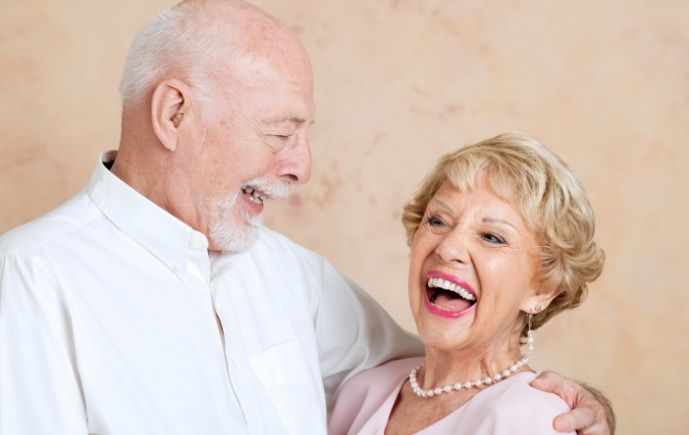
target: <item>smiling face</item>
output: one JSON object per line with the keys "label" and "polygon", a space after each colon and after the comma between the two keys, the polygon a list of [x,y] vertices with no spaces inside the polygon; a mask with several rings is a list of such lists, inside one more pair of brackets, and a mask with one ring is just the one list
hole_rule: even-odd
{"label": "smiling face", "polygon": [[229,79],[219,81],[220,88],[206,122],[207,133],[203,148],[204,158],[200,162],[198,176],[199,194],[206,197],[205,211],[212,247],[235,252],[248,248],[256,237],[256,227],[263,209],[263,199],[277,199],[287,196],[291,183],[304,183],[310,178],[311,160],[307,131],[314,119],[311,69],[307,58],[300,46],[293,44],[286,51],[272,57],[246,57],[235,65]]}
{"label": "smiling face", "polygon": [[537,295],[539,246],[535,233],[529,229],[519,211],[511,204],[501,199],[481,183],[474,191],[462,193],[445,182],[429,202],[424,217],[412,239],[409,275],[409,295],[412,312],[420,338],[427,347],[445,351],[470,350],[477,356],[495,353],[514,352],[518,347],[518,340],[524,317],[522,312],[531,309],[541,299]]}
{"label": "smiling face", "polygon": [[130,50],[123,80],[123,119],[120,149],[112,170],[114,174],[166,211],[209,238],[209,250],[241,251],[249,247],[257,236],[257,228],[265,199],[275,199],[287,196],[291,183],[304,183],[310,178],[311,160],[307,131],[314,119],[313,83],[311,66],[304,48],[294,33],[265,12],[243,1],[222,1],[190,0],[160,14],[138,34]]}

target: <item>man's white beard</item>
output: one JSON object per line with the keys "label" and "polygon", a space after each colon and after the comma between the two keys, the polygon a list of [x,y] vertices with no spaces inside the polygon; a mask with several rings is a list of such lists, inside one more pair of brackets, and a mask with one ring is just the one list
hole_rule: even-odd
{"label": "man's white beard", "polygon": [[236,252],[240,252],[249,248],[256,242],[258,235],[258,228],[261,222],[260,215],[252,216],[248,215],[248,212],[243,211],[241,216],[237,217],[234,216],[233,209],[239,197],[239,192],[221,201],[216,206],[221,210],[220,214],[220,218],[214,225],[211,230],[211,238],[215,245],[223,251]]}
{"label": "man's white beard", "polygon": [[[261,224],[261,215],[253,215],[247,210],[242,210],[240,217],[235,217],[234,209],[241,192],[236,193],[216,203],[214,208],[220,211],[216,222],[211,229],[210,236],[215,245],[223,251],[238,253],[250,248],[258,240],[258,230]],[[279,199],[287,196],[290,188],[289,183],[271,183],[263,178],[256,178],[244,184],[267,194],[265,199]]]}

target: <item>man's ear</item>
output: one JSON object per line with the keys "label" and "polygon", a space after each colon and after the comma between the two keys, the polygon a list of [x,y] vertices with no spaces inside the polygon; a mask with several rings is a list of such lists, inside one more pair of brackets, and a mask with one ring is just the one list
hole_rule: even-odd
{"label": "man's ear", "polygon": [[190,87],[178,80],[166,80],[158,84],[153,91],[151,103],[151,119],[153,130],[161,144],[170,151],[174,151],[178,143],[181,129],[185,126],[184,120],[185,112],[190,106],[191,91]]}

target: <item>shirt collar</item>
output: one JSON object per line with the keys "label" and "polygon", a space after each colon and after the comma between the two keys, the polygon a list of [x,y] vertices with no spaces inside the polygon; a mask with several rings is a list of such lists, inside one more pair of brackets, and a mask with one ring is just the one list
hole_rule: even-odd
{"label": "shirt collar", "polygon": [[190,249],[203,249],[207,254],[208,242],[206,236],[190,227],[142,195],[111,172],[105,165],[115,160],[118,151],[108,151],[100,156],[87,190],[89,197],[107,218],[119,229],[155,256],[182,279],[185,272]]}

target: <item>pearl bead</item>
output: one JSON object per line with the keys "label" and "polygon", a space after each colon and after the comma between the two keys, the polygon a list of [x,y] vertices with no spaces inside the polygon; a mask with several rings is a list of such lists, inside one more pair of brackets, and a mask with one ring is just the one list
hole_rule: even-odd
{"label": "pearl bead", "polygon": [[[477,388],[484,385],[489,386],[509,377],[513,374],[520,368],[528,363],[529,360],[528,355],[522,355],[522,358],[514,362],[506,369],[496,374],[492,377],[487,376],[482,379],[478,379],[473,381],[467,381],[463,383],[459,382],[425,390],[418,385],[417,374],[423,365],[420,365],[410,371],[409,380],[412,391],[419,397],[425,398],[429,398],[446,393],[463,389]],[[533,351],[533,339],[526,347],[529,353]]]}

